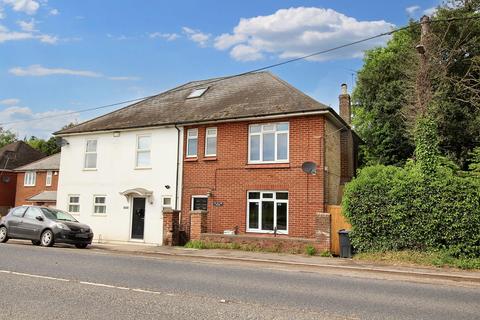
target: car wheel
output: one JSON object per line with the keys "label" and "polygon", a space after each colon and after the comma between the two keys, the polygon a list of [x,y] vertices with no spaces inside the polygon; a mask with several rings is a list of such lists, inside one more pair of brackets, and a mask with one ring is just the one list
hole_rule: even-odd
{"label": "car wheel", "polygon": [[76,244],[75,247],[79,249],[83,249],[87,248],[88,244]]}
{"label": "car wheel", "polygon": [[41,245],[45,247],[50,247],[54,245],[54,236],[52,231],[51,230],[47,230],[43,232],[41,238]]}
{"label": "car wheel", "polygon": [[37,246],[41,245],[41,241],[37,240],[33,240],[31,241],[33,245]]}
{"label": "car wheel", "polygon": [[8,236],[8,232],[6,227],[5,226],[1,226],[3,227],[0,227],[0,243],[4,243],[8,241],[9,240]]}

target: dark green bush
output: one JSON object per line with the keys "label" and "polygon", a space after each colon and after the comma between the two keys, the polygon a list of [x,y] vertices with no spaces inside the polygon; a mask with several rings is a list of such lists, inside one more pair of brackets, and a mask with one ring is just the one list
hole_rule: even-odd
{"label": "dark green bush", "polygon": [[480,179],[471,174],[459,174],[449,166],[440,166],[429,175],[421,174],[420,167],[409,162],[404,168],[380,165],[363,168],[354,180],[347,185],[343,202],[343,208],[346,216],[352,225],[351,241],[358,251],[377,251],[410,249],[417,250],[436,249],[447,250],[452,256],[463,257],[480,257]]}

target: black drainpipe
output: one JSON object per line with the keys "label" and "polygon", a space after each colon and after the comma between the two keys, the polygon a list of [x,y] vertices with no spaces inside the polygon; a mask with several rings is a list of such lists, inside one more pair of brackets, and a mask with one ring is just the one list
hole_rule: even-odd
{"label": "black drainpipe", "polygon": [[177,130],[177,158],[176,177],[176,181],[175,200],[175,210],[178,210],[178,189],[179,189],[178,185],[179,179],[178,174],[179,176],[180,155],[179,153],[180,149],[180,130],[175,123],[175,127]]}

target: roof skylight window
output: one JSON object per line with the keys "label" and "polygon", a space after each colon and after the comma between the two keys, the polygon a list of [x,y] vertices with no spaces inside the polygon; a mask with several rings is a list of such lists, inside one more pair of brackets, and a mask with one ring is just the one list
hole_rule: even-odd
{"label": "roof skylight window", "polygon": [[195,89],[191,92],[187,98],[187,99],[196,98],[200,97],[201,96],[207,91],[208,87],[204,87],[206,88],[201,88]]}

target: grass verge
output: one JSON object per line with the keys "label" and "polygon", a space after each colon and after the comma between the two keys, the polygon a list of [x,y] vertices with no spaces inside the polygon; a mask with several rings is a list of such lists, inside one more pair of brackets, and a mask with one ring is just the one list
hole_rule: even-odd
{"label": "grass verge", "polygon": [[418,266],[451,267],[468,270],[480,270],[480,258],[460,258],[454,257],[443,251],[433,252],[422,252],[410,250],[403,251],[370,252],[359,253],[354,256],[354,260],[369,261],[379,263],[384,263],[401,265]]}

